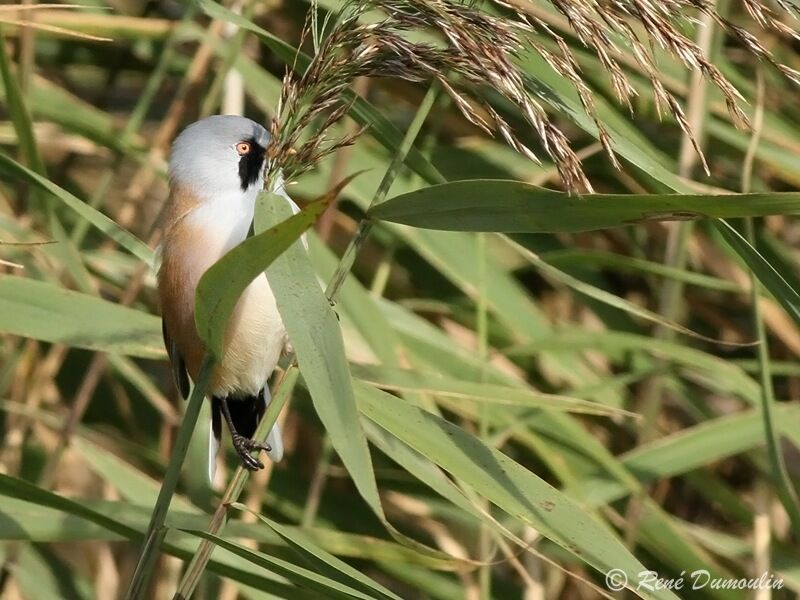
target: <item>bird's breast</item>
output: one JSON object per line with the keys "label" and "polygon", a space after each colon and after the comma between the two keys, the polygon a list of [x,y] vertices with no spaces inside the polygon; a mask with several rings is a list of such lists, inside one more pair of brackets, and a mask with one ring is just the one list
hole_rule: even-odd
{"label": "bird's breast", "polygon": [[[167,229],[161,248],[161,265],[158,276],[160,301],[167,331],[176,344],[185,362],[190,375],[196,380],[205,349],[197,333],[194,320],[194,301],[196,289],[202,274],[229,250],[245,239],[252,215],[235,218],[230,211],[205,211],[202,206]],[[276,365],[286,341],[286,333],[272,292],[266,277],[262,274],[249,285],[240,297],[228,323],[224,340],[223,355],[213,374],[210,391],[213,395],[231,396],[256,394],[263,388]]]}

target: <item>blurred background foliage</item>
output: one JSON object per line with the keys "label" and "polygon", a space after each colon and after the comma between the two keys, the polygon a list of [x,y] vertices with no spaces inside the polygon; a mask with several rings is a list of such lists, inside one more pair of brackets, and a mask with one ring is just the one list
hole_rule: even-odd
{"label": "blurred background foliage", "polygon": [[[354,145],[338,149],[288,188],[301,207],[361,170],[309,233],[310,257],[321,280],[328,282],[393,161],[404,160],[364,242],[336,305],[357,404],[372,458],[357,472],[338,457],[361,438],[356,430],[331,429],[311,396],[318,372],[289,370],[284,391],[292,397],[283,413],[286,459],[236,483],[243,488],[224,528],[209,521],[237,464],[228,444],[214,487],[206,481],[207,414],[202,413],[166,520],[167,534],[145,597],[171,598],[203,535],[217,546],[207,566],[200,560],[195,598],[298,598],[573,599],[605,596],[604,570],[653,570],[668,579],[700,568],[725,579],[772,573],[786,586],[773,597],[794,597],[800,589],[799,513],[792,483],[798,472],[800,353],[796,213],[800,204],[791,192],[800,180],[800,107],[797,86],[688,3],[668,2],[665,10],[688,11],[679,28],[740,92],[753,130],[737,128],[721,91],[654,43],[658,78],[682,109],[708,164],[708,174],[671,110],[658,111],[651,83],[628,45],[618,45],[616,59],[636,93],[629,108],[618,101],[605,65],[582,43],[561,2],[512,2],[551,31],[535,40],[550,52],[569,47],[621,166],[612,166],[570,80],[533,52],[518,59],[535,96],[571,143],[595,192],[626,195],[595,206],[591,197],[549,196],[531,185],[562,190],[558,169],[518,110],[498,94],[485,95],[542,163],[536,164],[464,118],[451,98],[422,83],[383,77],[357,78],[352,88],[362,101],[330,133],[341,137],[369,125]],[[169,143],[185,124],[209,114],[234,111],[268,125],[278,104],[283,76],[297,45],[313,56],[315,41],[301,35],[312,5],[301,0],[170,1],[82,0],[74,7],[0,5],[0,101],[0,408],[0,549],[2,598],[113,598],[125,595],[185,408],[173,388],[161,341],[150,252],[157,242]],[[753,25],[753,2],[718,0],[716,13],[752,33],[780,64],[799,69],[798,42],[785,32]],[[430,189],[415,201],[405,194],[443,181],[515,179],[532,219],[503,216],[512,195],[493,182]],[[705,588],[679,597],[767,598],[750,591]],[[407,157],[401,143],[422,107],[430,111]],[[770,215],[754,221],[663,221],[701,213],[723,217]],[[715,201],[709,194],[758,191],[759,195]],[[795,18],[773,5],[774,18],[794,30]],[[319,0],[318,15],[341,8],[338,0]],[[477,4],[475,9],[503,15],[504,6]],[[644,597],[676,597],[668,591],[638,591]],[[667,192],[695,193],[695,205]],[[463,209],[457,217],[434,212]]]}

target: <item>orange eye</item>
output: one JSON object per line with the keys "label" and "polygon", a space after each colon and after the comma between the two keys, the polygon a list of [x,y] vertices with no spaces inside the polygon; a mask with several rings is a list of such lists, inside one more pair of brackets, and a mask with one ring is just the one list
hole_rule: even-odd
{"label": "orange eye", "polygon": [[242,141],[236,144],[236,149],[239,155],[245,155],[250,153],[252,148],[249,142]]}

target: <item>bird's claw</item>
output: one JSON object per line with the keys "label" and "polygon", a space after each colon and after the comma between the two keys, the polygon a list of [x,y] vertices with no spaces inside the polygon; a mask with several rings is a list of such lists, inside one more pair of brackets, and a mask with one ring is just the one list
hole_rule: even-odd
{"label": "bird's claw", "polygon": [[238,434],[233,434],[232,439],[233,445],[242,462],[243,466],[249,470],[254,471],[264,468],[263,463],[257,459],[250,455],[253,450],[263,450],[269,453],[272,449],[268,443],[261,443]]}

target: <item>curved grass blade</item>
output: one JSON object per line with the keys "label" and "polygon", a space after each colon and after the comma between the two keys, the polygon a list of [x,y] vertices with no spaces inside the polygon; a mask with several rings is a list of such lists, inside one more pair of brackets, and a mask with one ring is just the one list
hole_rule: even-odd
{"label": "curved grass blade", "polygon": [[662,263],[616,253],[594,249],[590,250],[567,248],[540,253],[540,258],[554,267],[587,266],[614,269],[625,273],[629,272],[644,275],[653,275],[712,290],[741,293],[745,291],[739,284],[706,274],[670,267]]}
{"label": "curved grass blade", "polygon": [[[704,422],[635,448],[619,457],[623,464],[643,483],[679,476],[702,467],[757,448],[764,443],[765,434],[759,410],[752,409],[745,412],[728,415]],[[605,477],[587,477],[566,490],[569,494],[592,506],[598,506],[616,501],[630,493],[625,487]],[[797,430],[800,425],[800,406],[782,405],[775,410],[780,417],[780,428],[783,433]]]}
{"label": "curved grass blade", "polygon": [[[104,504],[95,508],[58,495],[43,489],[23,480],[0,474],[0,496],[19,499],[40,506],[54,509],[68,515],[74,515],[97,525],[126,539],[135,541],[144,538],[141,528],[130,524],[130,515],[128,510],[119,511],[119,516],[105,513],[101,510],[110,504]],[[226,555],[210,561],[209,570],[259,589],[268,590],[282,597],[294,600],[317,598],[319,595],[310,595],[303,590],[295,588],[287,589],[286,584],[253,572],[252,563],[233,560],[234,556]],[[179,539],[171,535],[168,542],[161,542],[165,550],[171,554],[185,560],[191,556],[194,544],[190,544],[188,539]]]}
{"label": "curved grass blade", "polygon": [[301,530],[280,524],[252,511],[240,503],[235,503],[230,506],[239,510],[250,512],[270,528],[305,562],[322,575],[346,585],[356,588],[367,594],[383,599],[402,600],[397,595],[351,566],[319,547]]}
{"label": "curved grass blade", "polygon": [[604,405],[599,403],[568,396],[539,392],[522,388],[514,388],[495,384],[466,381],[443,376],[437,373],[428,373],[414,369],[403,369],[372,365],[351,365],[351,369],[356,379],[384,390],[423,393],[450,398],[494,405],[498,407],[511,406],[534,408],[544,408],[582,414],[637,416],[633,413],[619,408]]}
{"label": "curved grass blade", "polygon": [[[604,574],[612,569],[623,569],[631,582],[637,581],[638,573],[645,570],[644,566],[627,550],[611,531],[566,496],[526,469],[497,450],[487,446],[479,439],[447,421],[410,405],[395,397],[370,387],[363,386],[358,389],[359,407],[366,417],[446,470],[455,478],[464,482],[522,524],[532,526],[543,535],[577,556],[582,560]],[[657,590],[648,596],[655,598],[677,598],[670,590]]]}
{"label": "curved grass blade", "polygon": [[[276,299],[278,308],[295,351],[300,368],[316,409],[337,451],[361,494],[378,513],[382,514],[367,443],[359,423],[352,383],[338,321],[330,304],[324,295],[305,250],[301,245],[296,244],[272,264],[266,273]],[[257,201],[255,223],[256,232],[262,230],[285,217],[290,210],[288,203],[274,200],[274,195],[262,194]]]}
{"label": "curved grass blade", "polygon": [[183,530],[184,532],[212,542],[217,546],[226,550],[242,558],[256,566],[279,575],[301,587],[312,590],[320,594],[325,598],[340,598],[347,600],[354,598],[361,600],[383,600],[383,596],[373,595],[368,595],[354,588],[305,568],[293,564],[289,562],[229,541],[204,531],[196,530]]}
{"label": "curved grass blade", "polygon": [[27,163],[38,173],[45,175],[45,168],[37,147],[36,141],[33,135],[32,122],[17,81],[12,72],[10,63],[6,49],[5,37],[0,26],[0,74],[3,82],[9,112],[17,135],[19,147]]}
{"label": "curved grass blade", "polygon": [[544,261],[534,253],[518,243],[508,240],[512,246],[546,276],[567,286],[579,293],[618,309],[668,328],[685,335],[712,343],[734,346],[748,346],[754,344],[750,342],[741,343],[719,340],[702,335],[676,322],[663,317],[656,313],[626,300],[616,295],[586,283],[577,278],[562,271]]}
{"label": "curved grass blade", "polygon": [[800,295],[750,243],[729,224],[722,220],[715,222],[715,227],[720,233],[728,244],[735,250],[753,272],[761,283],[767,288],[795,322],[800,326]]}
{"label": "curved grass blade", "polygon": [[147,263],[151,263],[153,258],[153,251],[143,242],[109,218],[91,207],[69,192],[40,175],[20,164],[4,154],[0,153],[0,170],[6,171],[16,178],[26,180],[41,189],[53,195],[100,231],[141,260]]}

